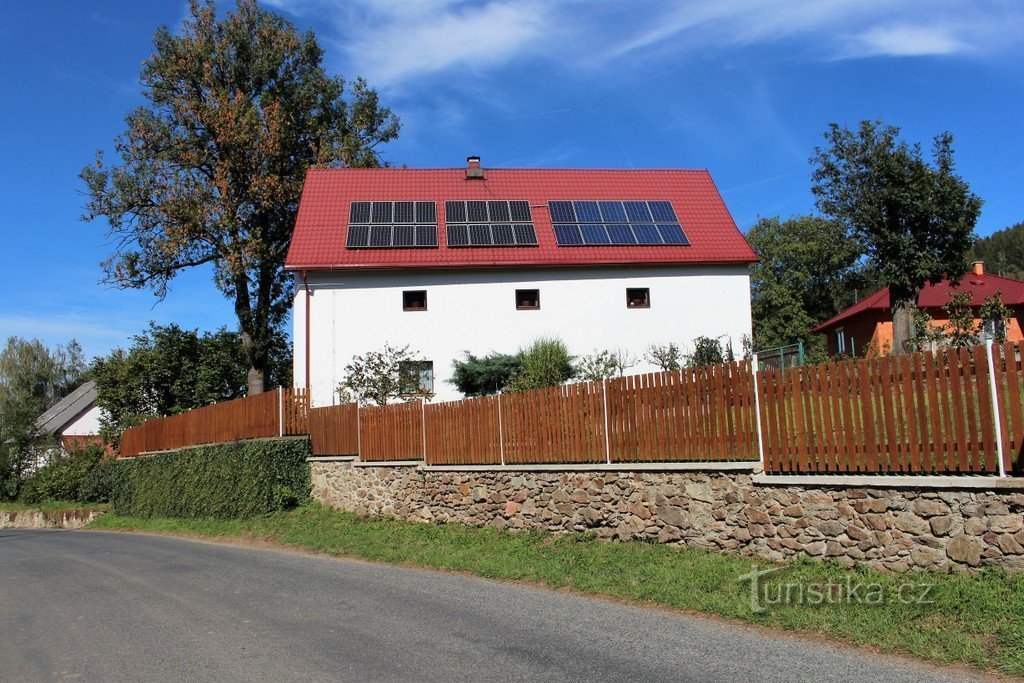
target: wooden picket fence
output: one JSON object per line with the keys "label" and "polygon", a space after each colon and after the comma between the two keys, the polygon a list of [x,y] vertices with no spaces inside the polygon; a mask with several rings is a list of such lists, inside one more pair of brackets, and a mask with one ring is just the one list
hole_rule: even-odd
{"label": "wooden picket fence", "polygon": [[317,454],[342,455],[358,455],[360,450],[359,445],[359,410],[355,403],[339,405],[309,408],[309,431],[312,453]]}
{"label": "wooden picket fence", "polygon": [[[754,372],[751,361],[639,375],[435,404],[419,401],[359,409],[354,404],[310,409],[306,393],[300,389],[271,392],[153,420],[125,432],[121,442],[122,456],[217,442],[309,433],[314,455],[357,455],[365,462],[419,460],[431,465],[610,464],[758,460],[763,449],[765,471],[770,474],[998,474],[1024,474],[1024,367],[1018,342],[993,346],[991,354],[986,346]],[[1001,469],[998,458],[1000,440],[1004,457]]]}
{"label": "wooden picket fence", "polygon": [[[635,376],[434,404],[411,403],[361,409],[355,423],[361,439],[361,458],[366,461],[421,460],[430,465],[598,464],[758,460],[760,425],[765,471],[770,474],[998,474],[997,437],[1002,434],[1005,472],[1024,474],[1024,370],[1019,343],[993,347],[994,376],[990,372],[986,346],[755,372],[749,361]],[[998,401],[992,401],[993,377]]]}
{"label": "wooden picket fence", "polygon": [[990,474],[998,471],[987,347],[978,345],[972,349],[949,349],[937,352],[863,359],[832,364],[763,371],[759,376],[765,444],[765,471],[783,473],[863,473]]}
{"label": "wooden picket fence", "polygon": [[269,437],[308,434],[308,398],[304,389],[279,389],[195,409],[177,415],[149,420],[139,426],[125,430],[121,438],[119,451],[121,457],[132,457],[143,453],[170,450],[183,447]]}

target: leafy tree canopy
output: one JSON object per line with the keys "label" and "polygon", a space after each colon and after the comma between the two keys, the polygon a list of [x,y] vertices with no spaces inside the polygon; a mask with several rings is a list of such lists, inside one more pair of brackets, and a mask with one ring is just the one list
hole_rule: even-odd
{"label": "leafy tree canopy", "polygon": [[751,267],[751,286],[755,349],[771,348],[803,341],[811,355],[821,356],[825,354],[824,338],[811,333],[812,328],[874,290],[877,285],[873,272],[860,262],[862,253],[858,241],[848,234],[842,223],[824,218],[800,214],[784,221],[778,217],[762,218],[747,232],[747,238],[761,260]]}
{"label": "leafy tree canopy", "polygon": [[0,354],[0,498],[15,496],[27,466],[31,447],[39,437],[34,423],[40,415],[84,381],[86,367],[80,346],[75,341],[50,349],[37,339],[29,340],[10,336]]}
{"label": "leafy tree canopy", "polygon": [[237,0],[236,10],[219,19],[213,1],[190,0],[190,16],[177,31],[163,26],[154,35],[154,51],[140,73],[145,103],[127,116],[127,130],[114,141],[120,165],[107,168],[101,155],[81,173],[87,189],[86,220],[106,218],[115,248],[103,265],[108,282],[123,288],[147,288],[164,297],[171,281],[181,270],[211,263],[217,287],[231,300],[241,329],[240,341],[248,369],[248,393],[261,392],[272,361],[275,331],[283,321],[290,303],[290,286],[282,268],[306,171],[313,166],[380,166],[377,146],[398,136],[399,122],[389,109],[380,106],[377,93],[361,79],[348,86],[342,77],[327,75],[322,65],[324,53],[312,33],[300,34],[287,20],[258,6],[255,0]]}
{"label": "leafy tree canopy", "polygon": [[951,134],[944,132],[934,138],[931,163],[923,158],[920,144],[911,145],[899,139],[900,129],[879,122],[863,121],[856,132],[832,123],[825,135],[826,145],[816,149],[811,161],[814,166],[812,190],[822,213],[842,223],[850,236],[856,239],[885,284],[890,287],[894,325],[894,352],[903,353],[912,336],[912,309],[924,284],[939,282],[945,275],[956,281],[968,267],[967,258],[982,200],[970,191],[967,183],[955,173]]}
{"label": "leafy tree canopy", "polygon": [[[175,324],[163,326],[151,322],[149,329],[134,337],[130,350],[117,349],[107,356],[93,360],[92,372],[97,382],[98,403],[105,412],[102,435],[111,443],[117,443],[123,430],[150,418],[176,414],[195,408],[240,397],[246,394],[248,365],[242,351],[240,333],[221,328],[214,332],[183,329]],[[272,386],[289,386],[291,382],[291,351],[288,339],[278,331],[270,342],[267,382]]]}
{"label": "leafy tree canopy", "polygon": [[978,239],[971,248],[971,260],[980,260],[984,262],[986,271],[1005,276],[1020,279],[1024,278],[1024,221],[998,231],[987,237]]}
{"label": "leafy tree canopy", "polygon": [[338,392],[343,401],[353,400],[362,405],[374,404],[380,406],[387,405],[395,400],[408,400],[424,398],[430,398],[430,394],[421,390],[420,384],[421,356],[408,345],[397,347],[386,344],[383,349],[355,356],[344,370],[344,378],[339,387]]}

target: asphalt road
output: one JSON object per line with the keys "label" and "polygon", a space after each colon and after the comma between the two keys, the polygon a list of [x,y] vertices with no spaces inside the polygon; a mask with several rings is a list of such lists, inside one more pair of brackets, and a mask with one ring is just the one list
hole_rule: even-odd
{"label": "asphalt road", "polygon": [[97,532],[0,530],[0,681],[71,680],[87,681],[242,680],[584,681],[892,681],[963,680],[964,673],[696,617],[458,575],[165,537]]}

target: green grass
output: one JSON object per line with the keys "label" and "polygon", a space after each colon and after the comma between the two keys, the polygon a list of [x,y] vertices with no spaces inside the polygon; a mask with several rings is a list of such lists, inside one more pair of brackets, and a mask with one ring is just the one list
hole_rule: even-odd
{"label": "green grass", "polygon": [[0,501],[0,512],[23,512],[46,511],[60,511],[72,509],[93,510],[110,510],[111,506],[107,503],[88,503],[69,501],[46,501],[30,504],[21,503],[10,501]]}
{"label": "green grass", "polygon": [[[490,578],[523,581],[663,606],[811,634],[823,634],[845,642],[918,657],[944,664],[956,663],[1024,676],[1024,576],[991,569],[976,574],[884,573],[859,568],[851,571],[831,562],[797,561],[785,565],[768,580],[768,595],[776,585],[796,583],[801,585],[854,582],[877,585],[885,599],[879,604],[855,603],[775,604],[758,614],[750,604],[750,585],[738,577],[769,564],[744,557],[645,543],[613,543],[580,535],[570,536],[533,532],[511,533],[493,528],[413,523],[390,519],[370,519],[310,504],[289,512],[239,520],[188,520],[127,518],[109,514],[91,523],[93,529],[158,532],[207,538],[271,542],[329,554],[409,566],[466,572]],[[932,604],[903,604],[895,599],[901,583],[917,586],[930,583]]]}

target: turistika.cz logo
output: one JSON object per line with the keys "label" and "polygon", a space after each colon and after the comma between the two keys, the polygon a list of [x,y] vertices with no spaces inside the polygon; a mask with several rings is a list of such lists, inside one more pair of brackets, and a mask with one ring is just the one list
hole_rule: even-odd
{"label": "turistika.cz logo", "polygon": [[879,605],[893,601],[903,604],[930,604],[934,601],[930,597],[934,584],[926,583],[905,582],[887,589],[882,583],[860,581],[852,574],[841,581],[812,582],[808,583],[798,581],[786,582],[772,582],[763,579],[783,569],[779,567],[761,569],[756,566],[751,572],[737,578],[742,582],[750,582],[750,605],[753,612],[763,613],[773,606],[786,605],[860,604]]}

